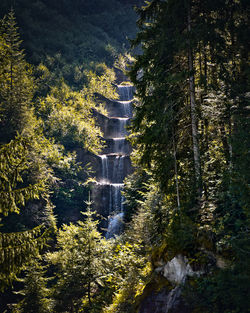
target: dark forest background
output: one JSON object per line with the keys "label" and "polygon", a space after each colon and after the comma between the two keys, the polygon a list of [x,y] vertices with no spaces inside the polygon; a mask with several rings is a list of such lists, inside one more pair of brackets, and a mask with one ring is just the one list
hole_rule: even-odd
{"label": "dark forest background", "polygon": [[[146,305],[158,306],[157,299],[168,299],[169,294],[179,294],[174,312],[202,313],[249,313],[249,198],[249,27],[249,5],[247,0],[153,0],[148,2],[117,0],[66,0],[56,1],[2,0],[0,4],[0,247],[0,303],[4,312],[43,313],[48,312],[129,313],[142,312]],[[104,237],[89,197],[90,187],[94,180],[94,170],[79,159],[79,155],[86,154],[98,155],[103,147],[103,134],[95,119],[95,113],[106,115],[105,100],[118,98],[115,86],[122,78],[135,85],[134,116],[129,127],[129,139],[134,148],[131,156],[135,172],[125,179],[125,221],[123,235],[108,240]],[[177,286],[166,279],[165,269],[174,258],[184,260],[185,266],[192,266],[194,274],[187,277]],[[130,44],[128,38],[134,38]]]}
{"label": "dark forest background", "polygon": [[57,77],[61,76],[72,85],[78,85],[83,83],[81,73],[83,68],[89,68],[91,62],[104,62],[109,66],[113,66],[114,60],[118,55],[130,49],[128,38],[132,39],[136,33],[136,14],[132,7],[135,5],[141,5],[144,1],[135,0],[131,1],[119,0],[113,0],[107,1],[103,0],[57,1],[49,1],[43,0],[39,1],[19,0],[15,1],[3,0],[0,5],[0,10],[2,18],[12,8],[14,9],[21,36],[27,59],[32,64],[37,65],[42,62],[56,73]]}

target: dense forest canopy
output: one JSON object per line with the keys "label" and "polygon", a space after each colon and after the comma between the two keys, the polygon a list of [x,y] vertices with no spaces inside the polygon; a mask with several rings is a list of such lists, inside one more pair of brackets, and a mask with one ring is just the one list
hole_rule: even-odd
{"label": "dense forest canopy", "polygon": [[136,32],[135,22],[136,15],[133,9],[133,5],[138,5],[142,1],[136,0],[132,1],[114,0],[108,1],[102,0],[98,1],[90,0],[69,1],[69,0],[52,1],[40,0],[42,1],[18,0],[14,1],[2,0],[0,6],[2,16],[7,13],[12,8],[14,9],[19,27],[28,61],[34,64],[44,63],[48,68],[54,72],[56,78],[63,76],[71,85],[75,84],[79,86],[83,81],[82,69],[91,68],[91,62],[105,62],[108,66],[112,66],[118,54],[126,52],[129,48],[129,43],[128,38],[134,37]]}
{"label": "dense forest canopy", "polygon": [[[138,313],[152,312],[229,313],[249,313],[249,256],[250,252],[249,229],[249,98],[249,2],[244,0],[132,0],[64,0],[56,1],[2,0],[0,4],[0,258],[0,305],[4,312],[36,313],[41,312]],[[124,232],[109,239],[105,238],[105,232],[101,227],[102,219],[93,209],[91,191],[96,182],[95,171],[81,155],[94,158],[105,149],[105,137],[97,116],[107,119],[107,104],[118,98],[117,85],[121,83],[121,77],[134,86],[133,113],[128,139],[134,148],[131,156],[134,172],[124,180]],[[178,278],[178,265],[183,271],[183,276]]]}

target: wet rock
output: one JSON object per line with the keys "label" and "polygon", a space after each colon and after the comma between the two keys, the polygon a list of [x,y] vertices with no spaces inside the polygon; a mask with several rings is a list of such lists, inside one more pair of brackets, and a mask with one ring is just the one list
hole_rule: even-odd
{"label": "wet rock", "polygon": [[191,311],[188,307],[184,300],[181,296],[181,288],[180,286],[176,286],[176,287],[169,291],[167,287],[162,289],[161,291],[152,291],[142,302],[139,311],[139,313],[169,313],[167,312],[176,313],[191,313]]}

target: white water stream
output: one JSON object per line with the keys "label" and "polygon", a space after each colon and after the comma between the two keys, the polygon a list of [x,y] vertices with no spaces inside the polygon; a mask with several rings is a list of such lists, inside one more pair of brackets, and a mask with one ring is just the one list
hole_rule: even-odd
{"label": "white water stream", "polygon": [[124,199],[121,193],[124,185],[123,180],[126,174],[125,161],[126,156],[125,149],[125,137],[127,133],[126,127],[132,114],[132,108],[131,104],[133,97],[133,87],[129,85],[124,86],[119,84],[118,91],[120,98],[117,102],[122,107],[121,111],[117,117],[112,117],[112,120],[116,119],[115,123],[116,127],[114,134],[111,139],[114,141],[113,146],[113,151],[108,154],[103,154],[99,155],[101,162],[101,177],[97,183],[98,185],[109,186],[108,207],[109,214],[107,231],[106,234],[106,238],[110,238],[122,231],[124,211],[123,206]]}

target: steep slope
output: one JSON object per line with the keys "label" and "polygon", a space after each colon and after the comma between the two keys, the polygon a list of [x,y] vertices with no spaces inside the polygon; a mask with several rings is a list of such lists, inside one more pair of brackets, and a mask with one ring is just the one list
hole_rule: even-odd
{"label": "steep slope", "polygon": [[42,0],[38,1],[20,0],[13,1],[3,0],[0,4],[0,19],[13,7],[16,15],[23,43],[27,56],[29,62],[36,65],[42,61],[48,68],[59,76],[63,76],[70,84],[82,85],[82,71],[90,66],[90,62],[104,62],[109,66],[113,65],[115,57],[129,48],[129,43],[128,38],[134,37],[136,32],[136,15],[133,9],[133,5],[140,5],[141,0],[125,1],[121,1],[113,0],[109,1],[101,0],[97,1],[89,0],[77,0],[52,1]]}

